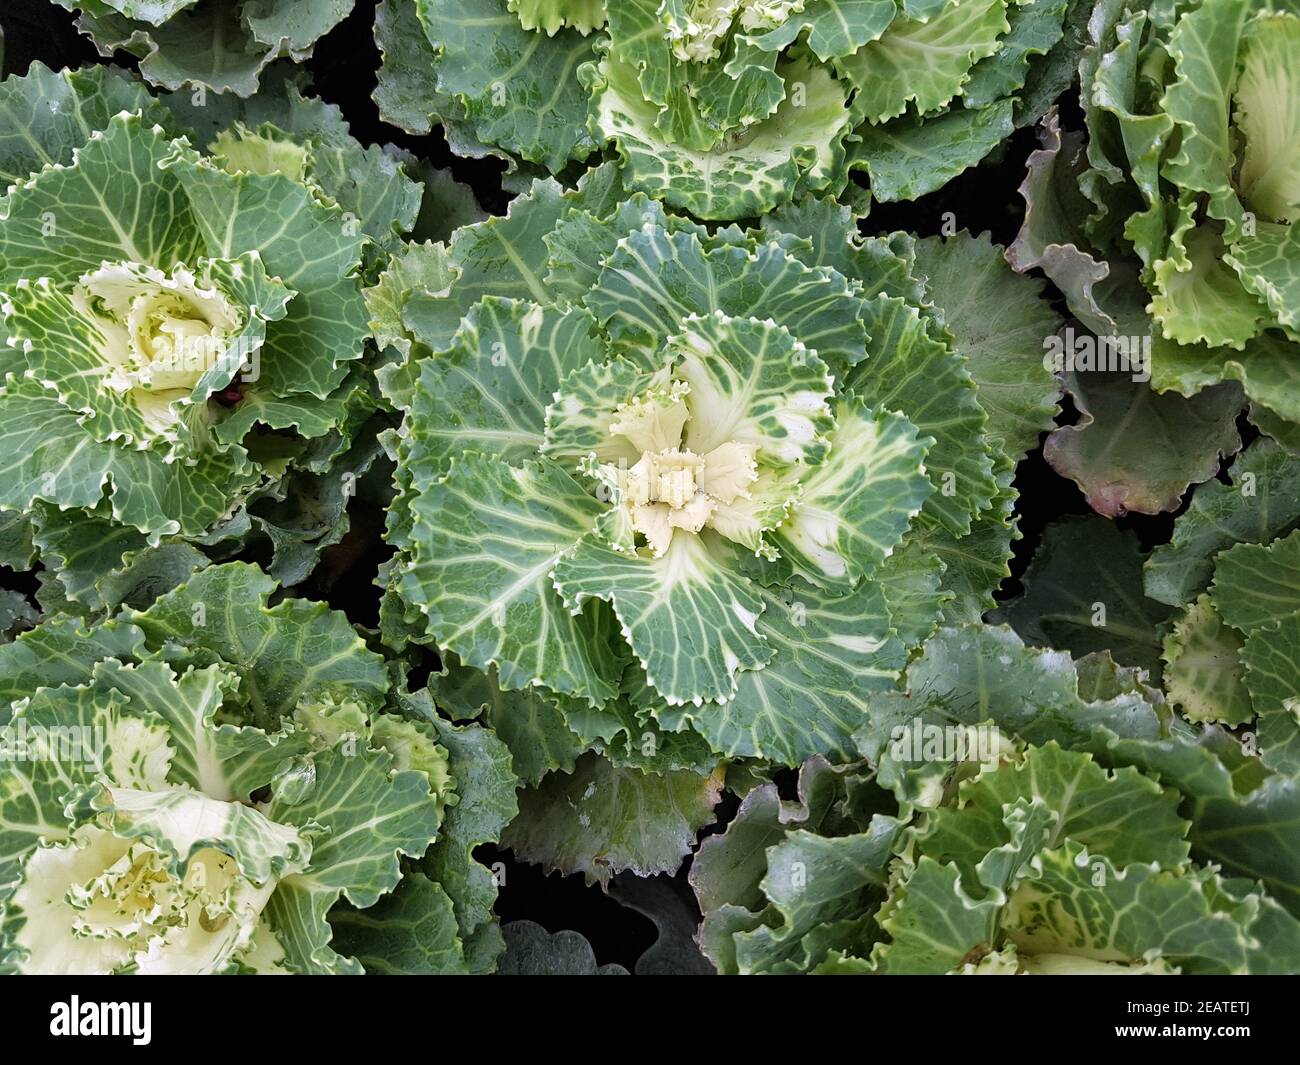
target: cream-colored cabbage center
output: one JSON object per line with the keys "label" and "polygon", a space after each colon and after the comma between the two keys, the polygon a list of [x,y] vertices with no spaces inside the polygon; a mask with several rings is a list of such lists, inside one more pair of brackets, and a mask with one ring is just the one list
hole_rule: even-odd
{"label": "cream-colored cabbage center", "polygon": [[190,270],[178,265],[170,274],[138,263],[108,263],[82,277],[77,297],[95,313],[105,337],[103,355],[111,370],[104,379],[106,387],[129,395],[150,427],[159,431],[178,420],[171,404],[188,396],[205,373],[227,357],[232,338],[243,327],[244,313],[218,288],[202,285]]}
{"label": "cream-colored cabbage center", "polygon": [[94,826],[82,826],[68,842],[35,850],[13,901],[28,918],[17,936],[17,944],[29,953],[25,971],[37,973],[102,973],[133,964],[142,972],[215,972],[251,940],[258,918],[277,882],[254,886],[243,877],[234,858],[214,848],[202,848],[190,857],[183,879],[170,870],[170,860],[142,841],[125,839]]}
{"label": "cream-colored cabbage center", "polygon": [[695,535],[708,525],[724,531],[733,504],[749,498],[749,486],[758,478],[754,445],[727,441],[702,455],[680,447],[690,412],[685,401],[689,388],[685,381],[673,381],[666,388],[656,389],[619,407],[610,426],[611,433],[624,438],[641,453],[635,464],[605,467],[620,489],[620,501],[632,530],[642,535],[656,557],[665,553],[676,530]]}

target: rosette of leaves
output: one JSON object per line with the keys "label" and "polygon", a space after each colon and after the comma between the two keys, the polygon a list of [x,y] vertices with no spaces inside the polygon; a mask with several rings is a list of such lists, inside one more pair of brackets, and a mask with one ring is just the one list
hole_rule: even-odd
{"label": "rosette of leaves", "polygon": [[569,4],[528,0],[384,0],[375,27],[385,59],[376,95],[382,113],[409,130],[424,130],[436,116],[460,152],[477,155],[494,149],[555,172],[608,146],[623,163],[628,185],[703,219],[750,218],[811,192],[838,194],[846,187],[850,165],[869,170],[876,199],[908,199],[933,190],[991,152],[1018,124],[1034,121],[1070,82],[1079,43],[1077,4],[1067,33],[1067,0],[932,0],[899,4],[892,0],[616,0]]}
{"label": "rosette of leaves", "polygon": [[76,27],[91,40],[106,59],[121,50],[138,58],[140,72],[151,84],[171,90],[189,87],[249,97],[258,90],[260,77],[270,62],[283,56],[300,63],[310,56],[317,41],[350,14],[354,0],[307,2],[300,0],[55,0],[59,5],[77,13]]}
{"label": "rosette of leaves", "polygon": [[[1043,411],[1035,361],[986,414],[972,373],[990,371],[974,343],[970,362],[953,348],[968,319],[958,304],[928,309],[910,241],[859,240],[849,212],[821,201],[766,219],[761,230],[708,232],[622,185],[610,166],[593,171],[570,193],[546,180],[512,203],[509,215],[460,229],[448,245],[411,246],[369,293],[376,334],[396,355],[379,377],[406,420],[393,440],[400,494],[389,515],[389,539],[401,552],[387,573],[387,639],[431,642],[466,667],[491,671],[500,689],[543,693],[581,735],[638,734],[646,724],[671,736],[695,731],[718,753],[796,764],[810,754],[845,755],[871,692],[892,687],[911,647],[925,638],[945,611],[957,618],[984,610],[1010,556],[1008,462]],[[938,277],[950,251],[927,253],[926,272]],[[992,246],[953,244],[966,253]]]}
{"label": "rosette of leaves", "polygon": [[[376,958],[422,971],[483,971],[503,946],[490,914],[492,878],[468,856],[495,817],[494,835],[513,813],[515,781],[502,745],[478,726],[458,727],[421,710],[418,698],[392,692],[386,662],[368,650],[344,618],[321,605],[291,599],[268,607],[275,584],[255,567],[237,563],[210,568],[142,611],[126,611],[89,629],[67,616],[51,618],[1,649],[0,716],[7,768],[0,789],[0,964],[8,971],[39,973],[360,972]],[[396,910],[420,919],[423,935],[401,951],[384,949],[364,921]]]}
{"label": "rosette of leaves", "polygon": [[219,557],[258,537],[271,541],[275,576],[297,582],[346,528],[346,499],[380,454],[373,438],[379,398],[363,360],[368,332],[362,289],[366,276],[417,220],[422,186],[406,176],[401,160],[353,141],[336,110],[301,96],[290,82],[252,108],[154,99],[138,84],[104,67],[55,74],[39,66],[0,85],[0,176],[10,188],[0,204],[0,286],[6,343],[0,350],[0,390],[5,458],[0,476],[0,507],[30,516],[41,552],[58,558],[63,598],[99,610],[121,601],[95,591],[94,584],[165,541],[183,545],[149,564],[187,574],[203,562],[195,544]]}
{"label": "rosette of leaves", "polygon": [[[798,802],[783,801],[772,784],[751,790],[726,832],[702,843],[690,876],[705,917],[699,941],[721,971],[924,974],[1282,973],[1293,970],[1300,953],[1294,834],[1288,826],[1297,798],[1294,781],[1267,771],[1231,737],[1213,728],[1199,734],[1172,717],[1140,671],[1119,668],[1103,653],[1074,661],[1060,652],[1030,649],[1003,627],[941,628],[908,671],[907,691],[873,699],[871,722],[856,737],[864,761],[837,769],[813,759],[800,770]],[[1262,839],[1270,840],[1270,859],[1258,861]]]}
{"label": "rosette of leaves", "polygon": [[1295,151],[1295,87],[1300,76],[1300,17],[1286,5],[1228,0],[1148,6],[1104,0],[1096,5],[1080,70],[1086,130],[1061,130],[1057,117],[1049,116],[1023,188],[1028,214],[1010,258],[1019,269],[1041,267],[1065,294],[1076,317],[1100,336],[1132,338],[1151,347],[1151,385],[1158,391],[1193,396],[1221,381],[1240,381],[1262,428],[1288,427],[1300,417],[1294,385],[1296,280],[1300,258],[1294,231],[1300,166]]}

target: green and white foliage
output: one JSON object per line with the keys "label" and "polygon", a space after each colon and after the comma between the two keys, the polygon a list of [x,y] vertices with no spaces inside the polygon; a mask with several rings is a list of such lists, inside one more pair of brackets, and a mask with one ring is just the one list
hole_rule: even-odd
{"label": "green and white foliage", "polygon": [[[699,942],[723,973],[941,974],[1278,973],[1290,971],[1300,939],[1296,908],[1294,839],[1284,822],[1295,810],[1295,782],[1255,770],[1234,740],[1215,730],[1199,735],[1165,717],[1156,694],[1134,673],[1096,655],[1074,662],[1066,654],[1028,649],[1005,629],[972,626],[940,630],[908,673],[908,695],[883,699],[858,739],[864,761],[836,769],[815,758],[800,769],[798,803],[783,802],[773,784],[751,789],[727,831],[702,843],[690,875],[704,918]],[[1277,853],[1263,865],[1246,858],[1266,836]],[[900,818],[881,815],[886,789],[898,800]]]}
{"label": "green and white foliage", "polygon": [[853,167],[867,171],[877,200],[909,199],[932,191],[988,154],[1021,123],[1034,122],[1072,79],[1081,42],[1066,15],[1069,0],[952,0],[897,4],[894,0],[588,0],[569,5],[544,0],[383,0],[375,30],[384,59],[375,98],[390,121],[417,132],[440,120],[457,152],[473,156],[495,151],[556,172],[605,148],[620,160],[627,185],[697,217],[723,220],[753,217],[810,193],[841,192]]}
{"label": "green and white foliage", "polygon": [[[248,564],[208,568],[143,611],[127,610],[87,631],[74,618],[53,617],[0,649],[6,771],[0,784],[0,967],[20,973],[361,972],[369,940],[355,933],[336,939],[331,920],[346,928],[376,907],[439,900],[441,919],[426,919],[445,949],[428,967],[451,972],[483,964],[472,956],[460,912],[483,901],[456,804],[469,804],[478,820],[496,803],[513,812],[513,774],[489,770],[496,740],[478,726],[456,727],[391,696],[388,670],[341,616],[321,605],[290,599],[268,608],[275,583]],[[477,744],[476,766],[467,765],[464,744]],[[402,857],[422,863],[404,879]]]}
{"label": "green and white foliage", "polygon": [[1122,337],[1150,350],[1150,387],[1213,404],[1214,385],[1236,381],[1253,405],[1253,417],[1268,433],[1291,431],[1300,417],[1296,386],[1296,277],[1300,275],[1300,245],[1293,233],[1300,176],[1295,134],[1300,73],[1300,17],[1291,5],[1230,0],[1156,5],[1099,0],[1089,23],[1089,38],[1080,66],[1086,130],[1062,130],[1055,113],[1047,117],[1022,190],[1027,206],[1025,223],[1009,257],[1018,268],[1041,267],[1064,293],[1074,315],[1101,338]]}
{"label": "green and white foliage", "polygon": [[120,50],[138,58],[140,74],[152,85],[171,90],[183,88],[248,97],[258,91],[260,77],[268,65],[281,56],[299,62],[309,58],[317,41],[351,13],[354,0],[103,0],[53,0],[77,14],[76,26],[107,59]]}
{"label": "green and white foliage", "polygon": [[[893,687],[908,655],[948,610],[983,610],[1009,555],[1004,458],[973,374],[978,345],[963,357],[969,308],[953,305],[945,329],[925,306],[907,239],[859,241],[849,212],[819,200],[765,219],[761,229],[709,232],[626,187],[613,165],[590,171],[574,191],[540,180],[501,217],[459,229],[448,245],[411,245],[368,293],[376,332],[394,358],[380,373],[381,388],[406,416],[391,442],[400,493],[389,513],[389,539],[401,552],[386,574],[388,630],[451,653],[462,666],[490,672],[501,690],[543,696],[585,741],[652,736],[641,768],[708,767],[676,737],[694,733],[718,754],[796,764],[813,754],[848,755],[871,693]],[[1040,384],[987,400],[1004,440],[1041,399]],[[988,301],[1038,299],[995,274]]]}
{"label": "green and white foliage", "polygon": [[[422,191],[397,158],[353,141],[336,109],[303,97],[290,80],[248,108],[229,101],[197,108],[190,97],[159,100],[107,67],[56,73],[36,64],[28,75],[0,84],[0,177],[8,190],[0,202],[0,306],[5,338],[0,350],[0,509],[31,515],[40,552],[58,558],[65,597],[92,611],[126,602],[142,568],[187,574],[202,563],[195,546],[219,556],[255,536],[271,542],[275,576],[296,583],[347,527],[346,502],[380,453],[373,436],[379,399],[365,364],[369,324],[361,288],[418,218]],[[166,559],[141,557],[168,546]]]}
{"label": "green and white foliage", "polygon": [[[1266,974],[1300,969],[1300,284],[1300,13],[1271,0],[379,0],[376,80],[356,82],[413,151],[386,144],[363,106],[354,136],[322,64],[302,65],[319,39],[353,13],[353,0],[55,0],[107,57],[126,52],[134,69],[30,70],[0,86],[0,973],[581,974]],[[552,872],[658,938],[641,957],[606,957],[607,937],[535,923],[529,884]],[[1036,123],[1019,235],[1006,250],[953,214],[972,187],[994,232],[1012,216],[1019,154]],[[947,184],[988,158],[979,179]]]}

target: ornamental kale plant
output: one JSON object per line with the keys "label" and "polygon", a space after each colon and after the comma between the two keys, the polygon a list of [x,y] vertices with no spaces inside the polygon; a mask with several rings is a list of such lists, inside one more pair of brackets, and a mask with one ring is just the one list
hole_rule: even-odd
{"label": "ornamental kale plant", "polygon": [[1221,381],[1240,382],[1260,424],[1283,433],[1300,417],[1287,363],[1294,357],[1297,248],[1291,232],[1297,209],[1294,107],[1300,20],[1287,6],[1223,2],[1154,6],[1149,10],[1114,3],[1097,6],[1080,66],[1087,139],[1049,115],[1022,191],[1027,201],[1026,221],[1010,255],[1022,267],[1039,266],[1057,283],[1079,321],[1101,334],[1133,335],[1150,344],[1152,385],[1159,391],[1194,396]]}
{"label": "ornamental kale plant", "polygon": [[[560,4],[550,0],[384,0],[375,26],[385,58],[375,99],[388,120],[409,129],[427,129],[435,116],[462,153],[504,152],[556,172],[609,144],[623,165],[627,185],[701,218],[728,220],[753,216],[813,192],[847,193],[850,170],[866,169],[876,200],[910,199],[931,191],[987,156],[1016,126],[1034,122],[1072,78],[1078,28],[1067,17],[1067,0],[927,0],[898,4],[893,0],[608,0]],[[1075,4],[1074,20],[1087,17],[1084,5]]]}
{"label": "ornamental kale plant", "polygon": [[[503,802],[514,803],[508,767],[489,782],[482,773],[495,753],[482,729],[442,722],[391,683],[382,657],[366,649],[344,618],[321,605],[289,600],[268,609],[274,582],[250,565],[235,563],[211,568],[141,612],[126,610],[87,631],[71,618],[51,618],[3,648],[8,768],[3,792],[5,901],[0,962],[8,971],[43,973],[359,972],[371,933],[349,930],[354,909],[403,903],[438,911],[442,929],[419,949],[453,951],[462,970],[470,937],[496,934],[492,927],[457,925],[448,893],[427,875],[443,866],[465,892],[468,854],[451,827],[450,805],[487,801],[479,786],[504,788]],[[455,774],[471,751],[485,763],[458,783]],[[70,738],[85,747],[75,759],[50,753]],[[419,859],[404,878],[399,855]],[[348,957],[330,947],[341,938],[348,943]]]}
{"label": "ornamental kale plant", "polygon": [[1293,9],[1234,0],[385,0],[362,3],[35,1],[0,17],[6,48],[0,102],[0,972],[20,974],[1283,974],[1300,968],[1300,393],[1293,379],[1300,41]]}
{"label": "ornamental kale plant", "polygon": [[362,290],[367,260],[414,223],[421,195],[400,161],[352,141],[338,114],[282,85],[283,97],[223,117],[168,97],[161,101],[106,67],[57,74],[35,65],[28,77],[6,81],[0,106],[6,118],[0,167],[11,185],[0,229],[0,285],[6,334],[0,402],[6,463],[0,505],[29,518],[38,544],[66,560],[58,575],[70,599],[99,606],[86,586],[120,565],[123,552],[173,542],[163,567],[190,571],[201,556],[180,546],[270,537],[282,573],[300,580],[342,516],[321,499],[321,528],[303,524],[302,504],[286,497],[366,472],[375,449],[355,437],[377,408],[362,362],[368,333]]}
{"label": "ornamental kale plant", "polygon": [[[933,577],[915,611],[936,620],[945,597],[943,550],[958,551],[981,523],[999,526],[999,455],[969,369],[923,301],[910,240],[858,242],[847,211],[816,199],[753,230],[707,230],[623,189],[612,165],[589,173],[570,194],[543,180],[512,204],[510,215],[459,230],[448,248],[413,248],[370,294],[379,314],[398,302],[411,337],[407,360],[379,371],[386,390],[407,413],[395,453],[403,493],[390,511],[390,538],[402,551],[387,584],[430,639],[469,666],[495,670],[505,689],[537,687],[588,718],[626,694],[638,718],[675,733],[691,728],[721,754],[795,764],[815,753],[844,754],[873,689],[893,686],[909,646],[891,620],[890,583]],[[446,272],[450,285],[393,291],[405,273]],[[792,235],[816,226],[817,243]]]}

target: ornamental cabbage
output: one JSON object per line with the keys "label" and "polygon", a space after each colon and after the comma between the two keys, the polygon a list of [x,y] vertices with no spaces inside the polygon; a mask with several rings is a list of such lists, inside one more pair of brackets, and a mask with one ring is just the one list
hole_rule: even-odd
{"label": "ornamental cabbage", "polygon": [[[801,215],[774,215],[755,230],[707,230],[622,187],[616,170],[592,170],[572,193],[541,180],[501,218],[463,228],[449,245],[415,247],[369,292],[378,336],[403,342],[407,358],[381,369],[382,388],[408,413],[394,447],[402,493],[390,511],[389,538],[401,551],[387,578],[393,611],[466,666],[494,671],[503,690],[541,688],[570,715],[590,715],[627,698],[639,718],[671,733],[696,730],[717,753],[796,764],[813,753],[845,752],[873,691],[893,686],[912,642],[930,631],[923,617],[903,621],[888,582],[931,581],[928,604],[908,604],[933,624],[957,588],[943,590],[944,548],[1000,524],[1002,443],[991,438],[975,381],[909,273],[916,251],[907,239],[858,241],[845,212],[812,200]],[[810,221],[820,229],[817,245],[793,235]]]}
{"label": "ornamental cabbage", "polygon": [[[890,693],[874,704],[872,722],[856,736],[864,760],[837,768],[813,758],[800,769],[798,804],[786,804],[771,783],[750,790],[727,831],[702,843],[689,876],[704,916],[699,943],[723,973],[1036,974],[1216,974],[1292,972],[1300,940],[1300,921],[1281,904],[1294,888],[1288,820],[1296,812],[1294,779],[1254,773],[1234,739],[1217,729],[1202,734],[1161,716],[1162,699],[1138,671],[1120,668],[1103,652],[1073,662],[1068,655],[1028,648],[1006,628],[975,625],[940,629],[908,671],[908,694]],[[1247,832],[1267,840],[1276,857],[1258,864],[1264,851],[1241,843]],[[878,813],[885,792],[893,795],[899,814]]]}
{"label": "ornamental cabbage", "polygon": [[[0,15],[10,69],[0,86],[0,964],[2,973],[1119,975],[1296,973],[1300,964],[1300,414],[1294,382],[1297,11],[1265,0],[789,0],[59,0]],[[93,53],[118,62],[54,71],[27,57]]]}
{"label": "ornamental cabbage", "polygon": [[[362,475],[377,455],[372,443],[353,439],[378,406],[362,363],[368,334],[362,289],[367,262],[415,221],[421,192],[396,159],[352,141],[337,114],[283,85],[282,96],[210,130],[211,115],[169,99],[175,114],[136,85],[103,68],[55,74],[37,65],[26,78],[5,82],[0,100],[7,127],[0,141],[0,171],[12,186],[0,203],[0,303],[5,343],[0,349],[0,421],[6,464],[0,483],[0,507],[29,514],[41,545],[63,558],[67,597],[92,607],[103,606],[77,587],[123,565],[122,556],[162,542],[238,544],[263,533],[274,543],[277,576],[301,579],[342,518],[340,506],[322,528],[304,527],[302,510],[284,502],[288,488],[337,496],[342,478]],[[117,554],[73,562],[81,550],[109,551]],[[185,573],[204,561],[185,547]],[[211,153],[194,150],[206,138]]]}
{"label": "ornamental cabbage", "polygon": [[[439,873],[464,890],[467,853],[449,809],[464,797],[455,777],[470,735],[393,698],[383,660],[365,647],[343,618],[318,604],[290,601],[266,608],[273,583],[253,567],[236,563],[209,569],[142,612],[127,611],[86,631],[75,619],[53,618],[2,648],[4,773],[0,781],[3,852],[0,867],[0,963],[7,971],[41,973],[360,972],[370,937],[347,932],[343,954],[331,921],[348,930],[356,912],[400,898],[437,911],[443,948],[496,934],[492,926],[457,925],[449,895],[424,873]],[[404,873],[398,855],[424,860],[425,872]],[[483,803],[481,771],[466,801]],[[465,970],[457,946],[443,964]],[[513,787],[508,771],[496,786]]]}
{"label": "ornamental cabbage", "polygon": [[1300,175],[1295,149],[1296,87],[1300,72],[1300,18],[1286,6],[1210,0],[1201,4],[1141,5],[1098,3],[1080,69],[1088,141],[1049,115],[1022,191],[1028,206],[1025,224],[1010,256],[1020,269],[1040,266],[1059,285],[1078,320],[1101,336],[1137,337],[1150,346],[1152,387],[1191,397],[1222,381],[1240,381],[1259,421],[1290,423],[1300,419],[1288,366],[1295,354],[1297,246],[1292,234]]}
{"label": "ornamental cabbage", "polygon": [[1086,14],[1085,5],[1059,0],[935,0],[897,5],[894,0],[616,0],[559,5],[550,0],[384,0],[375,29],[385,60],[375,98],[389,120],[410,130],[428,129],[431,115],[441,120],[461,155],[503,152],[555,172],[609,145],[622,163],[627,185],[703,219],[749,218],[811,193],[842,193],[853,168],[869,171],[873,197],[885,201],[914,198],[937,188],[993,151],[1018,125],[1032,123],[1071,80],[1080,40],[1066,7]]}

